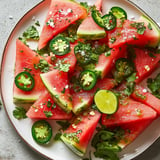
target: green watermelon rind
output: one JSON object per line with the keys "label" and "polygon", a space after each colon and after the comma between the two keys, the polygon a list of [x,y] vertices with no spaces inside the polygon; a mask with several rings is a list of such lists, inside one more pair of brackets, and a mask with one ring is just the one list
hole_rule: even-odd
{"label": "green watermelon rind", "polygon": [[143,15],[139,18],[141,19],[145,21],[146,21],[151,24],[153,29],[154,29],[155,33],[155,34],[157,37],[157,42],[152,44],[151,42],[148,46],[153,47],[157,47],[160,43],[160,28],[159,27],[152,19],[145,15]]}
{"label": "green watermelon rind", "polygon": [[95,30],[93,31],[80,30],[80,32],[78,29],[77,34],[78,38],[80,38],[90,40],[96,40],[101,39],[106,37],[106,32],[104,31]]}
{"label": "green watermelon rind", "polygon": [[63,135],[60,136],[62,137],[60,137],[64,144],[66,144],[66,146],[70,149],[77,155],[81,157],[83,157],[85,153],[86,149],[82,147],[72,140],[70,140]]}
{"label": "green watermelon rind", "polygon": [[40,74],[40,76],[45,86],[48,90],[52,96],[53,100],[67,113],[70,113],[72,111],[72,107],[70,106],[68,106],[68,105],[63,99],[59,98],[57,98],[57,94],[59,97],[59,92],[56,92],[56,91],[52,89],[52,86],[48,84],[47,80],[46,80],[44,75],[42,74]]}
{"label": "green watermelon rind", "polygon": [[14,95],[13,100],[14,103],[17,104],[22,104],[23,103],[24,104],[31,103],[31,104],[35,102],[39,97],[35,97],[31,96],[33,97],[29,97],[23,98],[25,97],[19,97]]}
{"label": "green watermelon rind", "polygon": [[83,102],[75,106],[74,105],[73,112],[73,113],[77,115],[81,113],[89,107],[87,99],[86,102],[84,99]]}

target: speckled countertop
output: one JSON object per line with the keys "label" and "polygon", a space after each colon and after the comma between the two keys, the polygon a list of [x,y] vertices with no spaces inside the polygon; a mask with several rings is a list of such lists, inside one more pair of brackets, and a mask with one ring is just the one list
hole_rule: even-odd
{"label": "speckled countertop", "polygon": [[[12,126],[8,119],[3,107],[2,107],[0,111],[0,160],[44,160],[46,159],[36,153],[22,141]],[[37,4],[41,0],[0,0],[0,59],[3,52],[3,49],[7,40],[7,39],[18,20],[30,9]],[[160,0],[131,0],[134,2],[139,6],[145,10],[155,21],[160,22]],[[160,139],[158,139],[153,145],[142,154],[133,160],[160,160]]]}

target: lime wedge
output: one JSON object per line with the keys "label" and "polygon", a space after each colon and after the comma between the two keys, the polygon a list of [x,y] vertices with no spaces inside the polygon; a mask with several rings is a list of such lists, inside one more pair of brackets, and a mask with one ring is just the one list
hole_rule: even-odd
{"label": "lime wedge", "polygon": [[116,95],[112,92],[107,90],[100,90],[95,94],[94,99],[95,103],[98,108],[100,112],[107,114],[112,114],[116,112],[118,108],[118,99]]}

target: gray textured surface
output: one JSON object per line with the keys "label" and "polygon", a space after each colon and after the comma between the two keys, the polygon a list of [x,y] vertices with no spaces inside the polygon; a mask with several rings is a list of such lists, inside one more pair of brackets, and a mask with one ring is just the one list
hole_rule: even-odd
{"label": "gray textured surface", "polygon": [[[0,111],[0,160],[44,160],[46,159],[36,153],[22,141],[21,140],[14,129],[11,125],[7,117],[3,108]],[[39,2],[41,1],[39,0],[11,0],[13,1],[7,0],[0,0],[0,59],[2,54],[4,46],[11,31],[14,27],[18,20],[31,8]],[[160,5],[160,0],[131,0],[134,2],[139,6],[145,10],[155,21],[160,22],[160,15],[159,11]],[[153,145],[142,154],[133,160],[160,160],[160,139],[158,139]]]}

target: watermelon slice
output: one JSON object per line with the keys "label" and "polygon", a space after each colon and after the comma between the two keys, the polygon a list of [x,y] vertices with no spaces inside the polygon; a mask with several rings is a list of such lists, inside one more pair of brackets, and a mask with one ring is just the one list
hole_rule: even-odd
{"label": "watermelon slice", "polygon": [[72,99],[70,93],[69,87],[68,74],[65,72],[54,69],[53,70],[47,73],[42,74],[40,75],[43,82],[46,87],[51,94],[53,99],[65,112],[70,113],[72,109]]}
{"label": "watermelon slice", "polygon": [[103,114],[102,117],[102,124],[106,126],[116,126],[128,123],[140,121],[149,119],[153,119],[156,118],[157,114],[155,111],[148,106],[141,103],[133,100],[131,99],[126,99],[128,100],[123,100],[122,105],[120,102],[118,111],[114,114],[110,115]]}
{"label": "watermelon slice", "polygon": [[113,79],[105,78],[103,79],[98,81],[96,85],[92,90],[88,91],[86,91],[82,90],[78,92],[74,92],[74,91],[73,89],[71,93],[73,97],[73,111],[75,114],[79,114],[80,113],[84,110],[88,108],[93,102],[94,95],[98,88],[99,89],[104,89],[108,90],[112,89],[115,85],[114,81]]}
{"label": "watermelon slice", "polygon": [[39,42],[38,47],[39,50],[45,47],[50,40],[55,36],[66,29],[68,26],[76,21],[81,18],[83,18],[87,16],[87,12],[86,11],[81,5],[74,1],[70,0],[52,0],[50,6],[47,17],[46,18],[45,23],[43,27]]}
{"label": "watermelon slice", "polygon": [[[110,48],[121,46],[125,44],[129,44],[141,46],[145,46],[147,45],[151,47],[155,47],[158,46],[160,39],[160,31],[158,26],[151,20],[145,16],[142,16],[137,22],[128,20],[125,20],[124,23],[123,23],[118,20],[116,29],[115,29],[111,31],[107,32],[108,33],[109,45]],[[132,26],[130,26],[138,23],[142,23],[144,22],[144,26],[146,27],[145,31],[140,34],[137,32],[137,28]],[[148,27],[148,25],[149,23],[151,27]]]}
{"label": "watermelon slice", "polygon": [[55,103],[52,98],[49,92],[47,91],[46,90],[32,106],[31,106],[26,115],[27,115],[28,118],[35,119],[44,119],[61,120],[67,120],[72,118],[72,113],[68,114],[65,112],[56,104]]}
{"label": "watermelon slice", "polygon": [[144,88],[139,85],[136,85],[135,89],[132,95],[131,94],[132,98],[133,98],[138,101],[143,103],[149,106],[153,109],[158,113],[159,116],[160,114],[160,99],[159,99],[153,95],[149,92],[148,91],[148,90]]}
{"label": "watermelon slice", "polygon": [[74,52],[74,47],[77,43],[73,44],[71,44],[70,47],[71,47],[71,51],[67,54],[62,56],[55,55],[56,59],[55,61],[52,61],[52,55],[47,57],[47,61],[54,66],[56,66],[56,64],[60,61],[66,64],[67,64],[71,65],[69,67],[69,71],[67,72],[72,73],[73,73],[77,60],[75,55]]}
{"label": "watermelon slice", "polygon": [[133,61],[134,61],[135,68],[137,72],[137,77],[136,81],[137,83],[141,81],[145,78],[150,75],[157,66],[159,61],[160,61],[160,54],[155,54],[156,52],[145,49],[142,49],[134,48],[134,53],[135,57]]}
{"label": "watermelon slice", "polygon": [[144,120],[139,122],[129,123],[122,125],[121,126],[122,129],[124,129],[125,133],[122,140],[118,143],[118,147],[119,145],[122,149],[124,148],[136,139],[148,126],[152,123],[153,119],[147,119],[149,120]]}
{"label": "watermelon slice", "polygon": [[[106,37],[106,33],[104,29],[105,28],[102,28],[98,25],[96,24],[91,15],[90,13],[87,18],[83,20],[83,21],[79,27],[77,31],[77,34],[79,38],[81,38],[89,40],[95,40],[100,39]],[[98,10],[100,10],[102,5],[102,0],[97,0],[97,3],[96,1],[95,5]]]}
{"label": "watermelon slice", "polygon": [[15,69],[14,76],[15,76],[19,73],[24,71],[28,71],[33,75],[35,82],[35,84],[34,89],[33,89],[30,91],[24,91],[16,87],[15,82],[13,85],[13,98],[15,103],[32,103],[38,99],[42,92],[43,93],[46,89],[40,77],[41,70],[36,70],[34,66],[35,65],[39,63],[39,61],[41,58],[38,54],[33,51],[27,46],[19,40],[17,40],[16,43],[16,56]]}
{"label": "watermelon slice", "polygon": [[91,139],[94,131],[101,116],[102,115],[98,112],[94,110],[90,110],[83,113],[77,117],[75,119],[72,124],[71,124],[67,130],[65,130],[61,137],[62,141],[74,152],[78,155],[80,156],[84,156],[85,153],[89,142]]}
{"label": "watermelon slice", "polygon": [[101,78],[104,78],[111,70],[114,65],[115,61],[119,58],[127,56],[126,55],[126,48],[125,46],[121,46],[123,47],[115,48],[111,49],[110,54],[109,56],[105,56],[105,53],[100,55],[99,58],[98,62],[95,67],[94,71],[98,72]]}

